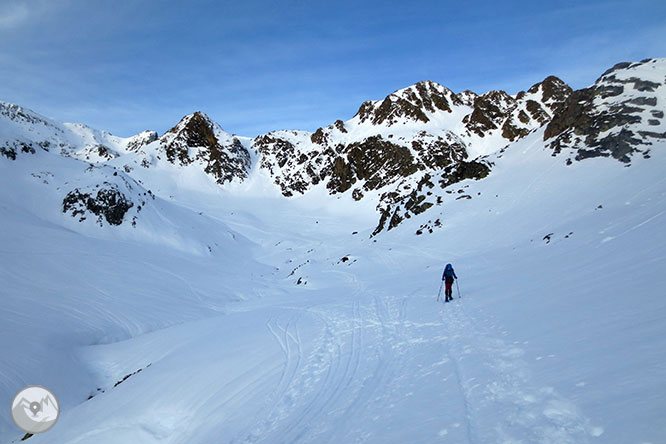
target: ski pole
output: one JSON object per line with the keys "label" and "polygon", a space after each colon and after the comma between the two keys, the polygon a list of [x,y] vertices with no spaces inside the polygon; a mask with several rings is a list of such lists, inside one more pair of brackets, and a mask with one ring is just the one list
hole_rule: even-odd
{"label": "ski pole", "polygon": [[456,278],[456,285],[459,298],[459,299],[461,298],[458,284],[458,280]]}
{"label": "ski pole", "polygon": [[437,302],[438,302],[440,298],[441,292],[443,285],[444,281],[442,281],[442,284],[441,282],[440,287],[437,298]]}

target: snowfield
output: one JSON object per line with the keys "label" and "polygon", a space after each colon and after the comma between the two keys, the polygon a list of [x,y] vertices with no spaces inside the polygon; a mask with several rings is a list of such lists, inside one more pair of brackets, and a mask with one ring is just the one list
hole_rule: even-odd
{"label": "snowfield", "polygon": [[[462,181],[447,188],[442,204],[374,237],[376,199],[357,203],[348,194],[328,195],[323,183],[294,198],[284,198],[263,170],[252,169],[247,180],[221,186],[201,171],[161,164],[125,174],[52,151],[0,159],[0,330],[0,397],[8,408],[0,409],[0,442],[17,442],[25,435],[13,425],[9,409],[12,396],[25,385],[43,385],[54,392],[62,406],[60,420],[49,432],[28,438],[29,444],[209,443],[577,443],[666,443],[666,234],[666,142],[654,139],[649,158],[635,155],[629,165],[605,156],[568,164],[544,145],[542,127],[488,158],[494,165],[487,179]],[[146,199],[141,212],[132,206],[125,217],[137,216],[138,223],[115,226],[89,218],[82,222],[61,210],[62,198],[75,187],[86,189],[103,180],[115,184],[136,202]],[[450,261],[460,278],[451,303],[436,300],[444,267]],[[437,217],[443,226],[418,236],[414,231]]]}

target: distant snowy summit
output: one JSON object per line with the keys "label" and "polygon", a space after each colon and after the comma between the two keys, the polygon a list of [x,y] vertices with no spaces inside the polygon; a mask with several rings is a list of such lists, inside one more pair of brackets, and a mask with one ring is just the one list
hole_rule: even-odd
{"label": "distant snowy summit", "polygon": [[272,186],[287,198],[321,189],[331,198],[349,196],[350,200],[375,205],[379,218],[374,234],[394,228],[406,219],[442,204],[442,195],[451,192],[450,186],[465,180],[479,180],[491,174],[493,167],[517,141],[529,137],[567,164],[593,157],[610,157],[628,165],[636,155],[648,158],[654,141],[666,138],[664,119],[666,59],[649,59],[634,63],[620,63],[604,73],[591,87],[575,91],[558,78],[552,76],[515,95],[496,90],[479,95],[468,90],[457,94],[433,81],[421,82],[394,92],[382,100],[363,102],[355,116],[346,121],[339,120],[314,132],[281,130],[251,138],[230,135],[201,111],[187,116],[162,136],[150,130],[129,138],[121,138],[82,125],[57,122],[15,105],[0,102],[0,154],[7,162],[32,155],[43,170],[48,170],[48,160],[36,160],[52,154],[86,164],[86,171],[96,171],[88,180],[63,180],[62,186],[78,183],[74,189],[63,189],[62,210],[84,222],[89,214],[100,224],[119,225],[128,220],[134,225],[140,222],[139,212],[155,197],[148,186],[153,183],[156,196],[167,197],[166,182],[197,188],[206,180],[222,187],[249,182]]}

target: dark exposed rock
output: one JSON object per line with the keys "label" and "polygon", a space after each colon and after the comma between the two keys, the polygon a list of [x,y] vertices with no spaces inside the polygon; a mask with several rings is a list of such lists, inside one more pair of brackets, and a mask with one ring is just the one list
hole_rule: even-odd
{"label": "dark exposed rock", "polygon": [[467,158],[468,156],[465,145],[458,139],[449,134],[446,139],[440,136],[433,141],[426,133],[412,140],[412,147],[419,157],[419,169],[440,169],[445,167],[450,164]]}
{"label": "dark exposed rock", "polygon": [[327,137],[322,128],[320,127],[312,134],[311,139],[312,142],[321,145],[326,145],[327,143]]}
{"label": "dark exposed rock", "polygon": [[664,117],[664,112],[660,110],[659,111],[655,110],[653,110],[652,112],[651,110],[651,115],[656,118],[658,118],[660,119]]}
{"label": "dark exposed rock", "polygon": [[417,190],[414,190],[409,196],[405,203],[405,208],[406,212],[410,212],[414,214],[419,214],[425,211],[434,205],[433,203],[425,201],[427,197],[421,194],[418,194]]}
{"label": "dark exposed rock", "polygon": [[[278,167],[282,168],[286,165],[290,158],[294,156],[295,152],[295,148],[293,144],[286,140],[274,137],[269,134],[260,136],[255,139],[254,146],[258,148],[259,152],[266,155],[272,155],[276,157]],[[269,164],[265,163],[264,167],[270,168]]]}
{"label": "dark exposed rock", "polygon": [[593,157],[605,157],[609,155],[618,160],[625,163],[631,162],[629,156],[634,150],[634,145],[640,144],[640,139],[634,138],[634,133],[623,128],[619,133],[607,136],[599,140],[592,149],[580,148],[576,156],[575,160],[580,160]]}
{"label": "dark exposed rock", "polygon": [[100,144],[95,147],[97,153],[100,157],[107,158],[107,159],[115,157],[110,153],[109,148],[105,146]]}
{"label": "dark exposed rock", "polygon": [[[539,103],[533,100],[527,100],[525,105],[527,110],[533,118],[537,121],[542,125],[546,123],[550,120],[550,117],[546,111],[542,107]],[[558,105],[558,109],[562,106]]]}
{"label": "dark exposed rock", "polygon": [[590,88],[574,91],[560,111],[554,115],[552,120],[545,129],[544,140],[546,140],[559,135],[571,128],[580,128],[577,132],[581,133],[591,126],[591,120],[590,113],[592,109],[592,102],[594,95],[594,91]]}
{"label": "dark exposed rock", "polygon": [[197,147],[210,149],[216,147],[218,142],[213,130],[207,119],[199,112],[197,112],[189,118],[185,118],[181,123],[185,120],[185,126],[179,125],[166,132],[176,134],[176,139],[171,143],[163,142],[163,146],[169,162],[174,163],[178,162],[184,166],[195,160],[189,157],[189,147]]}
{"label": "dark exposed rock", "polygon": [[507,117],[515,105],[515,100],[504,91],[492,91],[476,98],[474,102],[474,109],[471,114],[465,117],[463,121],[469,130],[483,137],[488,131],[499,128]]}
{"label": "dark exposed rock", "polygon": [[[557,111],[566,101],[573,91],[572,88],[556,76],[549,76],[541,82],[534,85],[527,91],[531,93],[536,93],[540,88],[542,92],[542,99],[545,105],[553,112]],[[546,122],[539,120],[541,124]]]}
{"label": "dark exposed rock", "polygon": [[457,100],[458,99],[459,103],[468,106],[473,106],[475,100],[478,96],[477,94],[470,90],[466,90],[456,95]]}
{"label": "dark exposed rock", "polygon": [[262,154],[259,166],[270,173],[274,181],[281,189],[283,195],[288,197],[293,196],[294,192],[302,193],[306,191],[309,186],[317,184],[329,176],[333,168],[335,157],[339,156],[333,148],[327,147],[321,152],[316,150],[305,152],[299,151],[295,145],[287,140],[278,132],[256,137],[252,147]]}
{"label": "dark exposed rock", "polygon": [[571,88],[559,79],[551,76],[543,81],[532,86],[529,91],[530,94],[541,94],[542,103],[527,97],[527,93],[521,92],[515,98],[502,91],[492,91],[474,98],[472,112],[463,118],[463,122],[468,130],[468,134],[475,134],[483,137],[499,129],[503,138],[512,141],[526,136],[533,129],[548,122],[550,118],[550,113],[559,108],[571,92]]}
{"label": "dark exposed rock", "polygon": [[631,66],[633,64],[630,62],[621,62],[616,64],[602,74],[602,78],[615,71],[625,69]]}
{"label": "dark exposed rock", "polygon": [[635,90],[643,92],[654,92],[661,84],[654,82],[633,77],[623,82],[632,83]]}
{"label": "dark exposed rock", "polygon": [[[26,143],[20,140],[16,140],[12,142],[7,142],[6,146],[0,148],[0,154],[11,160],[16,160],[18,153],[35,154],[36,152],[35,148],[33,147],[33,143]],[[44,142],[36,144],[41,147],[47,152],[48,142]]]}
{"label": "dark exposed rock", "polygon": [[398,177],[406,177],[417,171],[418,167],[408,148],[384,140],[379,136],[372,136],[361,142],[351,144],[346,147],[346,160],[340,157],[336,158],[332,173],[332,177],[327,186],[331,190],[337,192],[345,192],[357,179],[365,181],[364,189],[369,190],[380,188],[393,181]]}
{"label": "dark exposed rock", "polygon": [[[610,156],[625,163],[630,161],[630,154],[637,151],[636,146],[642,142],[625,126],[640,123],[641,119],[638,114],[644,109],[630,106],[626,103],[613,103],[600,107],[596,107],[593,101],[595,97],[608,90],[609,84],[602,84],[576,91],[569,98],[566,104],[553,118],[546,128],[544,134],[544,140],[555,139],[548,145],[554,149],[554,153],[559,153],[564,147],[578,149],[576,160],[593,157],[603,157]],[[615,128],[623,128],[602,138],[600,134]]]}
{"label": "dark exposed rock", "polygon": [[[380,219],[372,235],[372,237],[385,230],[389,231],[399,225],[403,220],[424,212],[436,204],[427,199],[430,194],[426,190],[434,187],[431,174],[426,173],[418,183],[416,188],[405,195],[397,191],[390,191],[380,195],[380,204],[377,208],[380,214]],[[489,166],[485,163],[477,161],[466,162],[461,161],[448,165],[439,175],[439,184],[443,188],[466,179],[483,179],[491,172]],[[441,203],[441,198],[437,197],[437,204]],[[468,196],[463,198],[472,198]]]}
{"label": "dark exposed rock", "polygon": [[[127,380],[131,377],[136,375],[143,371],[145,369],[143,368],[139,368],[139,369],[131,373],[126,375],[121,379],[117,381],[114,385],[114,388],[121,384]],[[144,368],[148,368],[153,364],[149,364]]]}
{"label": "dark exposed rock", "polygon": [[666,132],[660,133],[653,132],[649,131],[638,131],[638,133],[641,137],[645,138],[649,138],[666,139]]}
{"label": "dark exposed rock", "polygon": [[335,158],[331,177],[327,185],[328,189],[335,192],[344,192],[351,188],[351,187],[356,181],[351,165],[345,161],[342,157]]}
{"label": "dark exposed rock", "polygon": [[629,103],[640,106],[656,106],[657,102],[657,98],[655,97],[639,97],[637,98],[631,99]]}
{"label": "dark exposed rock", "polygon": [[89,160],[91,156],[106,160],[117,158],[120,155],[108,147],[101,144],[95,144],[97,145],[88,146],[83,150],[81,154],[85,156],[85,160]]}
{"label": "dark exposed rock", "polygon": [[523,137],[529,133],[529,130],[523,128],[519,128],[511,123],[510,119],[507,119],[502,127],[502,136],[510,141],[514,141],[515,139]]}
{"label": "dark exposed rock", "polygon": [[440,180],[440,186],[443,188],[466,179],[481,179],[487,177],[490,172],[489,166],[485,163],[477,161],[466,162],[464,161],[459,163],[451,165],[445,169],[441,179]]}
{"label": "dark exposed rock", "polygon": [[[630,127],[641,122],[640,114],[645,110],[640,106],[657,106],[657,98],[651,94],[622,101],[614,98],[627,91],[627,85],[631,85],[634,90],[650,93],[655,91],[661,84],[636,77],[623,78],[618,71],[639,66],[639,63],[621,63],[608,70],[592,87],[576,91],[570,96],[565,105],[553,118],[546,128],[544,135],[544,140],[552,139],[549,145],[557,155],[563,148],[570,148],[577,151],[575,159],[579,160],[592,157],[611,157],[628,164],[633,153],[647,153],[641,145],[650,145],[649,139],[656,137],[649,132],[639,131],[637,135]],[[649,125],[660,124],[655,120],[647,120]],[[655,110],[657,114],[663,115],[663,111]],[[604,102],[594,101],[600,97]]]}
{"label": "dark exposed rock", "polygon": [[621,85],[602,85],[595,89],[595,95],[596,95],[602,98],[606,98],[618,96],[624,92],[624,87]]}
{"label": "dark exposed rock", "polygon": [[395,210],[389,222],[388,229],[389,230],[390,230],[398,226],[404,219],[399,213],[400,209],[399,205]]}
{"label": "dark exposed rock", "polygon": [[243,178],[247,177],[250,164],[250,157],[249,153],[237,138],[232,138],[229,144],[223,146],[219,141],[215,133],[213,121],[199,111],[192,115],[184,118],[178,125],[167,132],[161,139],[161,147],[165,151],[168,161],[175,164],[186,165],[199,161],[205,164],[204,171],[212,175],[218,183],[222,184],[235,178]]}
{"label": "dark exposed rock", "polygon": [[[238,177],[243,178],[247,177],[247,171],[250,166],[250,159],[249,154],[243,145],[237,138],[233,138],[231,144],[226,146],[224,150],[217,146],[209,151],[208,155],[207,164],[204,169],[204,171],[216,178],[218,183],[222,184],[233,179]],[[225,151],[229,151],[230,155]]]}
{"label": "dark exposed rock", "polygon": [[393,123],[397,117],[407,117],[411,119],[424,122],[428,122],[429,120],[421,106],[409,102],[400,98],[397,99],[395,105],[392,97],[388,97],[380,104],[378,108],[374,109],[374,116],[372,120],[373,124],[378,125],[388,121],[389,125]]}
{"label": "dark exposed rock", "polygon": [[525,124],[529,123],[530,119],[530,117],[522,110],[519,111],[518,117],[519,121]]}
{"label": "dark exposed rock", "polygon": [[16,154],[17,156],[16,150],[12,148],[0,147],[0,154],[1,154],[11,160],[16,160]]}
{"label": "dark exposed rock", "polygon": [[337,129],[341,132],[343,133],[347,133],[347,131],[342,120],[336,120],[334,124]]}
{"label": "dark exposed rock", "polygon": [[390,207],[385,207],[387,208],[381,208],[379,209],[380,213],[380,219],[377,226],[373,232],[371,236],[374,236],[378,234],[385,228],[386,222],[388,219],[391,213],[390,212]]}
{"label": "dark exposed rock", "polygon": [[110,225],[120,225],[123,221],[125,215],[130,208],[134,205],[133,202],[129,201],[123,193],[119,191],[115,185],[109,183],[105,183],[105,187],[98,190],[95,196],[90,193],[82,193],[78,188],[68,193],[63,200],[62,208],[64,213],[71,213],[72,218],[78,215],[84,216],[87,211],[98,216],[98,223],[102,224],[103,219],[107,221]]}

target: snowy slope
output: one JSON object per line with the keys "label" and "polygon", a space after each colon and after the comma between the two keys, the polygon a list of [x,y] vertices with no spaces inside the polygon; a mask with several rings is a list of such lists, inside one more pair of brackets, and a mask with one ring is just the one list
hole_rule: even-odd
{"label": "snowy slope", "polygon": [[[14,156],[0,156],[0,198],[2,285],[0,396],[7,401],[24,385],[41,383],[54,391],[63,407],[58,424],[47,433],[29,438],[30,443],[390,442],[511,443],[661,443],[666,435],[661,413],[666,405],[666,304],[663,298],[666,239],[663,230],[666,207],[666,142],[661,138],[666,68],[661,60],[617,67],[588,90],[556,107],[542,85],[529,90],[490,132],[495,135],[537,95],[548,120],[490,152],[459,127],[436,124],[439,107],[430,111],[416,87],[394,93],[413,105],[420,100],[429,124],[461,143],[460,160],[476,151],[485,154],[489,172],[483,179],[461,176],[448,164],[400,177],[434,204],[375,236],[377,202],[396,184],[380,182],[384,174],[363,176],[365,183],[381,179],[357,201],[352,188],[331,194],[325,180],[285,199],[276,178],[296,177],[298,153],[324,152],[305,133],[281,131],[266,136],[274,139],[255,151],[258,141],[228,135],[205,116],[187,116],[170,134],[135,136],[136,148],[126,139],[104,145],[121,155],[105,160],[79,150],[102,140],[95,130],[76,140],[73,128],[21,110],[24,117],[0,120],[5,150],[15,148]],[[83,213],[62,212],[63,201],[75,188],[95,199],[99,187],[118,190],[131,205],[118,225],[113,223],[117,202],[77,200]],[[442,268],[449,261],[457,270],[462,298],[448,304],[436,303]],[[219,185],[220,174],[205,171],[219,152],[237,158],[228,167],[237,175]],[[480,96],[467,92],[456,96],[431,83],[429,97],[441,96],[470,109]],[[623,132],[638,140],[620,155],[599,141]],[[0,440],[13,443],[23,436],[13,425],[7,408],[0,418]],[[321,132],[331,140],[362,129],[360,123],[343,122]],[[36,143],[69,139],[66,157]],[[397,138],[404,124],[380,122]],[[405,106],[385,114],[399,121]],[[426,166],[429,148],[414,156]],[[200,130],[183,132],[193,119]],[[282,166],[278,147],[289,151]]]}

